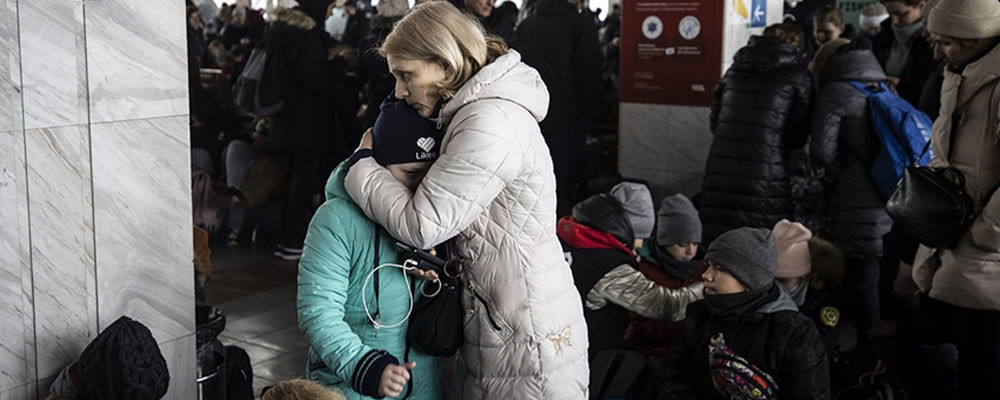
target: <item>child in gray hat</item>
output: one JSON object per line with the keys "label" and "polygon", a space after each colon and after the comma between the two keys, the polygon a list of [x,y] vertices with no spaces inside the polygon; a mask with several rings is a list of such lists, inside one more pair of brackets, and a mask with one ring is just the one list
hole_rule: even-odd
{"label": "child in gray hat", "polygon": [[675,290],[658,285],[644,276],[637,268],[635,254],[631,246],[640,233],[635,230],[626,208],[616,197],[603,193],[588,198],[573,207],[572,215],[558,220],[557,232],[573,274],[574,282],[585,304],[584,315],[588,325],[589,350],[591,358],[602,350],[630,347],[624,338],[632,313],[655,319],[675,321],[681,320],[687,304],[701,298],[702,289],[701,285]]}
{"label": "child in gray hat", "polygon": [[623,182],[614,186],[610,191],[611,195],[619,201],[632,227],[634,234],[634,242],[631,248],[636,249],[641,248],[645,239],[649,238],[652,234],[655,222],[654,208],[651,194],[647,186],[643,184],[634,182]]}
{"label": "child in gray hat", "polygon": [[[658,213],[655,234],[650,241],[647,241],[640,252],[639,270],[648,278],[660,286],[672,289],[679,289],[691,286],[702,281],[701,276],[707,267],[702,260],[695,259],[702,236],[702,228],[698,213],[691,201],[681,193],[664,198]],[[647,354],[664,357],[684,323],[649,319],[633,313],[626,337],[630,343],[639,347]]]}
{"label": "child in gray hat", "polygon": [[688,305],[684,329],[670,350],[660,374],[662,384],[658,398],[693,398],[716,399],[746,398],[747,393],[761,399],[795,398],[830,399],[829,368],[825,351],[815,326],[809,318],[799,313],[794,302],[773,282],[777,253],[774,237],[770,230],[751,228],[739,228],[721,235],[710,245],[706,257],[709,267],[703,275],[705,282],[705,299]]}

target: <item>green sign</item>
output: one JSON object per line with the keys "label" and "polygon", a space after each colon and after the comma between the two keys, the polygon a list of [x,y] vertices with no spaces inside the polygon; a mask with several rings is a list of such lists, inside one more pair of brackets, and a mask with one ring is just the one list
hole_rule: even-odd
{"label": "green sign", "polygon": [[849,1],[841,0],[837,2],[837,6],[843,15],[845,24],[853,24],[860,32],[860,26],[859,24],[861,12],[864,8],[871,4],[878,2],[878,0],[853,0]]}

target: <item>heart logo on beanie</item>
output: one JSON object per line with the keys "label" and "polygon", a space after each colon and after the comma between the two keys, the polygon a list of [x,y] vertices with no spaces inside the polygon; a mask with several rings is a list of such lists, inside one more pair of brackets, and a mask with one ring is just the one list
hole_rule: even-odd
{"label": "heart logo on beanie", "polygon": [[436,143],[433,137],[424,137],[418,139],[416,143],[418,147],[419,147],[425,151],[428,152],[432,150]]}

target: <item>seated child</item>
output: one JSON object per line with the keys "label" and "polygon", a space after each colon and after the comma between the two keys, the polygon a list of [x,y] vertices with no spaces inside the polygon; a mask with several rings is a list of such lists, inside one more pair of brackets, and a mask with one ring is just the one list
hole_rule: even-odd
{"label": "seated child", "polygon": [[[591,358],[601,350],[629,347],[623,336],[629,323],[629,311],[652,318],[678,320],[683,318],[683,311],[687,304],[700,296],[701,287],[678,290],[673,290],[657,285],[641,274],[636,267],[636,258],[630,246],[635,243],[636,232],[621,202],[609,194],[598,194],[587,199],[574,206],[571,216],[560,219],[556,227],[573,274],[575,283],[585,304],[584,315],[588,325]],[[632,205],[633,210],[642,206]]]}
{"label": "seated child", "polygon": [[[642,249],[639,269],[645,276],[659,285],[673,289],[679,289],[702,281],[701,276],[707,267],[701,260],[695,260],[702,235],[702,227],[697,210],[689,199],[681,193],[666,197],[662,202],[657,217],[656,233],[653,241],[646,242]],[[679,321],[660,321],[633,314],[625,337],[629,342],[639,347],[647,354],[655,356],[663,356],[684,324]]]}
{"label": "seated child", "polygon": [[641,248],[645,239],[649,238],[652,234],[655,221],[653,217],[654,210],[652,197],[646,185],[634,182],[622,182],[615,185],[610,191],[611,196],[618,200],[622,206],[631,225],[634,233],[634,239],[631,249],[636,250]]}
{"label": "seated child", "polygon": [[710,268],[704,273],[705,299],[688,305],[684,328],[670,349],[661,371],[659,399],[830,399],[830,378],[826,355],[818,333],[812,321],[800,313],[789,296],[773,282],[777,254],[774,236],[768,229],[740,228],[725,233],[712,242],[705,256]]}
{"label": "seated child", "polygon": [[126,316],[122,316],[106,328],[84,348],[77,361],[64,368],[50,386],[47,399],[54,400],[87,399],[120,399],[153,400],[161,399],[166,395],[170,380],[168,367],[155,338],[145,325]]}
{"label": "seated child", "polygon": [[[383,268],[373,273],[375,267],[388,263],[402,263],[392,236],[365,216],[346,192],[344,181],[352,159],[338,165],[330,177],[326,189],[326,201],[318,210],[310,223],[299,268],[297,301],[299,326],[310,346],[305,378],[342,392],[347,399],[397,397],[409,393],[409,399],[442,399],[443,391],[435,358],[406,346],[407,317],[411,304],[407,294],[411,290],[405,274],[400,268]],[[417,187],[439,153],[441,136],[433,122],[420,116],[404,102],[390,97],[381,105],[381,113],[373,129],[373,157],[411,190]],[[411,295],[419,292],[423,285],[417,284]]]}

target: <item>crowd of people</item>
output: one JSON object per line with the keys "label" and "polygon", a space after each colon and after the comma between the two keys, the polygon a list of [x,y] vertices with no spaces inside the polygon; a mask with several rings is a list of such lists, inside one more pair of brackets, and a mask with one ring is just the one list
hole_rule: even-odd
{"label": "crowd of people", "polygon": [[[268,394],[277,399],[285,391],[333,390],[346,398],[594,398],[729,399],[1000,398],[1000,201],[994,193],[1000,179],[1000,4],[997,0],[882,0],[864,9],[858,22],[846,21],[834,0],[786,0],[785,20],[750,38],[713,91],[709,125],[714,135],[699,195],[672,194],[656,204],[645,182],[621,179],[599,188],[587,177],[586,147],[594,116],[615,113],[622,8],[614,6],[603,22],[578,2],[539,0],[496,6],[492,0],[380,1],[374,9],[362,1],[300,0],[295,8],[260,11],[241,4],[216,9],[188,1],[192,166],[197,175],[195,214],[199,227],[234,246],[248,235],[247,211],[282,204],[274,256],[298,262],[298,323],[310,347],[303,380],[278,384]],[[957,168],[978,213],[954,244],[933,249],[895,227],[886,209],[888,197],[871,172],[885,146],[874,120],[869,91],[885,88],[935,121],[929,136],[933,166]],[[249,89],[241,75],[256,52],[265,52],[282,89],[280,111],[257,116],[237,105],[236,92]],[[439,368],[443,357],[455,364],[450,377]]]}

